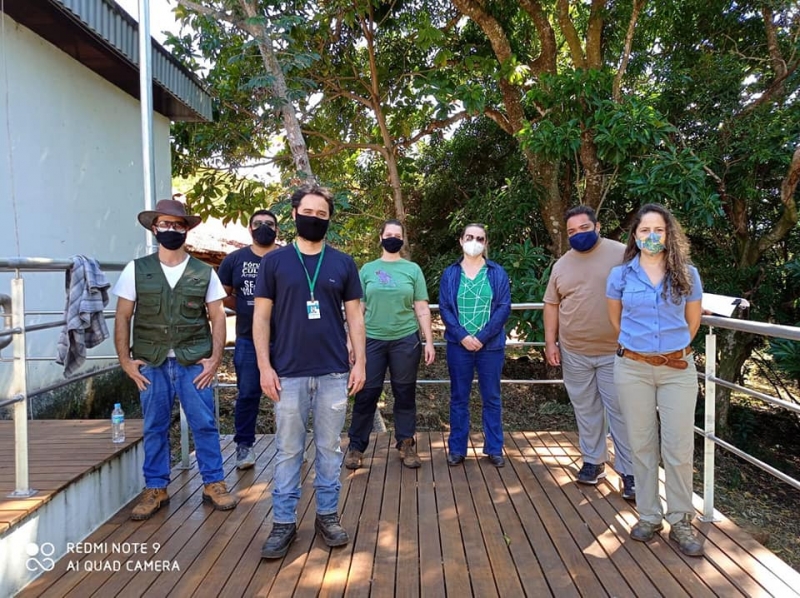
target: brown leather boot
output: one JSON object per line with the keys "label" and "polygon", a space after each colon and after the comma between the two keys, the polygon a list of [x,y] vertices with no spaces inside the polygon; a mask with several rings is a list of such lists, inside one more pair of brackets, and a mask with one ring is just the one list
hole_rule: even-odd
{"label": "brown leather boot", "polygon": [[229,493],[224,481],[220,481],[204,485],[202,499],[204,503],[210,503],[214,509],[223,511],[232,509],[236,507],[238,503],[238,499]]}
{"label": "brown leather boot", "polygon": [[169,497],[166,488],[145,488],[142,492],[140,500],[131,511],[130,519],[135,520],[144,520],[148,519],[154,514],[163,506],[169,503]]}
{"label": "brown leather boot", "polygon": [[354,470],[360,468],[362,465],[363,453],[354,449],[349,449],[347,453],[344,461],[344,465],[347,469]]}
{"label": "brown leather boot", "polygon": [[421,465],[421,461],[415,449],[415,442],[413,438],[407,438],[402,441],[399,448],[400,456],[405,467],[412,468],[419,468]]}

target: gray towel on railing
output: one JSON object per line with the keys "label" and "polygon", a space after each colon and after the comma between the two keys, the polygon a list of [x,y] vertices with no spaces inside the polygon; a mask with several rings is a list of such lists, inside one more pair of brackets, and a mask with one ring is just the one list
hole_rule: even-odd
{"label": "gray towel on railing", "polygon": [[59,337],[57,350],[58,354],[56,362],[65,366],[64,376],[69,377],[86,361],[86,349],[98,345],[108,338],[109,334],[103,312],[109,301],[108,292],[110,284],[96,260],[82,255],[72,256],[73,266],[66,273],[66,286],[67,298],[65,310],[66,323]]}

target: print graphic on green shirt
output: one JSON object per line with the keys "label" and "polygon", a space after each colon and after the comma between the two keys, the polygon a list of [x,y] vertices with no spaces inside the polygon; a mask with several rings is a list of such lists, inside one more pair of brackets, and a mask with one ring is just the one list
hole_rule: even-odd
{"label": "print graphic on green shirt", "polygon": [[486,266],[483,266],[474,279],[469,279],[462,270],[457,298],[457,302],[459,322],[471,335],[475,335],[489,322],[493,293],[488,279]]}
{"label": "print graphic on green shirt", "polygon": [[418,265],[405,259],[394,261],[386,261],[379,259],[362,265],[360,275],[366,308],[365,321],[367,337],[379,340],[396,340],[407,336],[418,330],[418,324],[414,310],[414,301],[428,300],[428,294],[424,277]]}

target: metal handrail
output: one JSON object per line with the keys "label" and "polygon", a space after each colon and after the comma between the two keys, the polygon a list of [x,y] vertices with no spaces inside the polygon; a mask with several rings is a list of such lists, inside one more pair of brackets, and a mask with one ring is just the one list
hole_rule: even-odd
{"label": "metal handrail", "polygon": [[[103,372],[91,372],[42,388],[37,389],[32,393],[28,393],[28,362],[43,359],[27,355],[26,343],[27,333],[55,328],[65,325],[65,320],[54,321],[27,325],[26,319],[30,314],[25,312],[25,293],[22,272],[64,272],[73,266],[73,259],[28,258],[13,257],[0,259],[0,272],[14,272],[15,276],[11,281],[11,326],[0,330],[0,338],[11,336],[13,349],[13,372],[9,398],[0,401],[0,407],[12,406],[13,410],[15,449],[15,491],[9,496],[16,498],[32,496],[37,491],[29,487],[28,438],[28,400],[32,397],[47,391],[56,389],[70,382]],[[122,271],[127,263],[99,262],[101,268],[111,271]]]}
{"label": "metal handrail", "polygon": [[[76,377],[37,390],[32,393],[27,392],[27,362],[42,359],[27,356],[25,349],[25,333],[64,326],[64,320],[25,326],[25,318],[30,315],[55,315],[61,312],[42,311],[25,313],[21,308],[24,304],[24,283],[19,273],[31,271],[63,271],[72,267],[72,259],[26,258],[0,258],[0,272],[14,271],[17,275],[12,281],[12,294],[11,327],[0,330],[0,337],[12,336],[14,349],[14,380],[11,397],[0,402],[0,407],[14,406],[16,471],[17,488],[12,496],[29,496],[36,492],[28,487],[27,451],[27,399],[58,388],[70,382],[116,369],[117,365],[98,371],[87,372]],[[800,482],[719,438],[715,434],[716,384],[732,389],[776,406],[800,412],[800,406],[766,394],[721,379],[716,376],[716,342],[715,327],[759,335],[800,341],[800,328],[789,326],[704,315],[700,321],[710,329],[706,337],[705,374],[700,376],[704,380],[706,400],[704,428],[694,428],[704,439],[704,520],[714,520],[715,447],[719,446],[800,490]],[[188,428],[181,408],[181,441],[184,465],[188,466]],[[562,384],[563,380],[504,380],[502,384]],[[513,310],[543,309],[544,303],[511,304]],[[127,264],[121,263],[100,262],[101,269],[120,271]],[[544,346],[541,342],[508,341],[507,346]],[[417,380],[418,384],[430,384],[447,383],[447,380]],[[215,399],[219,388],[234,387],[233,383],[216,383],[215,388]],[[106,318],[114,317],[112,312],[103,312]],[[431,310],[438,310],[438,304],[430,304]],[[8,318],[9,314],[4,312],[3,317]],[[437,342],[438,347],[446,343]]]}

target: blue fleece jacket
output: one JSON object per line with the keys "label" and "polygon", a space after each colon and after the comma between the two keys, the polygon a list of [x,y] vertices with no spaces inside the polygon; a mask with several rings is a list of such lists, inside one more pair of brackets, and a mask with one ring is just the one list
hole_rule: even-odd
{"label": "blue fleece jacket", "polygon": [[[504,327],[510,315],[511,309],[511,300],[509,280],[506,272],[500,265],[490,260],[486,260],[487,276],[492,292],[489,321],[475,336],[483,345],[483,349],[490,350],[504,349],[506,337]],[[439,294],[439,307],[441,316],[445,326],[445,339],[449,342],[458,343],[470,333],[459,323],[457,300],[461,274],[461,259],[446,268],[441,279]]]}

